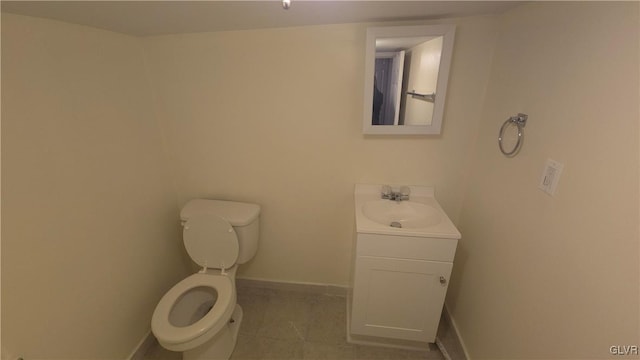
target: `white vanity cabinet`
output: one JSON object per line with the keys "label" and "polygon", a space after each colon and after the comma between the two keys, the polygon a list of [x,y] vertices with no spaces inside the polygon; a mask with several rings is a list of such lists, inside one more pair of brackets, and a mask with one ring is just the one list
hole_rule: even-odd
{"label": "white vanity cabinet", "polygon": [[350,326],[350,334],[423,342],[434,342],[453,264],[453,260],[458,240],[450,238],[438,238],[357,233]]}

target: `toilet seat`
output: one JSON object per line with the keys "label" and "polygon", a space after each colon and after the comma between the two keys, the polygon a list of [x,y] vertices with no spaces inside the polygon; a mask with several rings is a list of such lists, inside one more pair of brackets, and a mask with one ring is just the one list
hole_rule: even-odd
{"label": "toilet seat", "polygon": [[[236,295],[231,278],[223,275],[217,275],[196,273],[179,282],[164,295],[158,304],[153,314],[151,327],[153,333],[161,345],[170,350],[177,351],[183,351],[200,345],[207,341],[226,325],[232,314],[236,303]],[[196,287],[209,287],[215,289],[217,293],[217,299],[213,306],[206,315],[191,325],[180,327],[172,325],[169,319],[170,313],[174,305],[183,294]]]}

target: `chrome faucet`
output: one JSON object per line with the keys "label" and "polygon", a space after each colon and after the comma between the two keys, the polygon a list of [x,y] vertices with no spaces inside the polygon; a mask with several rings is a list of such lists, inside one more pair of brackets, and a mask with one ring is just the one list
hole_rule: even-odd
{"label": "chrome faucet", "polygon": [[410,190],[409,186],[404,186],[400,187],[399,191],[393,191],[389,185],[383,185],[381,191],[381,199],[387,199],[392,200],[398,202],[405,200],[409,200]]}

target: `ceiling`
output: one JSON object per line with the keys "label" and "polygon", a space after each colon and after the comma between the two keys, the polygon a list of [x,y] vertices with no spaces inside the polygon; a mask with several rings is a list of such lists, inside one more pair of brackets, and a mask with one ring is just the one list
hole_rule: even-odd
{"label": "ceiling", "polygon": [[501,13],[522,3],[517,1],[363,1],[293,0],[290,9],[284,11],[279,0],[264,0],[262,1],[1,1],[1,8],[3,12],[46,18],[95,27],[136,36],[148,36],[168,34],[265,28],[345,23],[433,19],[475,15]]}

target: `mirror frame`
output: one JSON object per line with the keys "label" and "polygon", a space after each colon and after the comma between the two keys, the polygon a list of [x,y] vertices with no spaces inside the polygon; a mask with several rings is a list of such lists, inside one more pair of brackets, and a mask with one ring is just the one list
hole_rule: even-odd
{"label": "mirror frame", "polygon": [[[363,133],[370,135],[427,135],[440,134],[444,109],[455,34],[455,25],[448,24],[442,25],[401,26],[383,27],[371,27],[367,28],[365,52],[364,110]],[[431,125],[372,125],[373,99],[373,93],[376,51],[375,47],[376,39],[384,38],[411,37],[416,36],[443,36],[443,45],[436,88],[436,95]]]}

